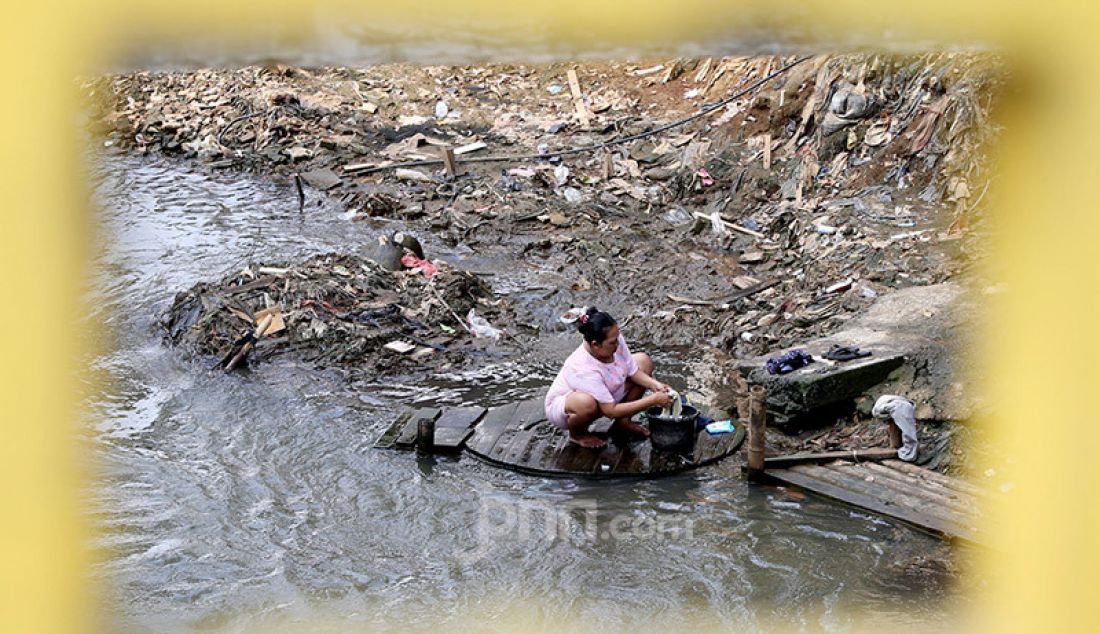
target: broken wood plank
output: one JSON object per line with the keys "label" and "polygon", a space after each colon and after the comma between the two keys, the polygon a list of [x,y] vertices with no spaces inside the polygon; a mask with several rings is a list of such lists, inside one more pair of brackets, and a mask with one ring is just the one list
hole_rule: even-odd
{"label": "broken wood plank", "polygon": [[521,403],[517,402],[490,409],[481,422],[476,426],[474,435],[467,444],[468,448],[479,454],[484,454],[491,449],[501,432],[505,430],[513,415]]}
{"label": "broken wood plank", "polygon": [[440,147],[440,151],[444,167],[445,174],[448,179],[454,179],[458,173],[456,163],[454,150],[448,145]]}
{"label": "broken wood plank", "polygon": [[419,422],[422,419],[434,420],[438,418],[441,412],[438,408],[422,408],[415,411],[409,419],[394,443],[396,447],[407,449],[412,448],[415,444]]}
{"label": "broken wood plank", "polygon": [[854,462],[881,460],[896,458],[897,454],[896,450],[885,448],[873,448],[871,449],[858,449],[815,453],[809,452],[766,458],[764,468],[769,469],[785,468],[800,464],[819,464],[831,462],[838,460],[850,460]]}
{"label": "broken wood plank", "polygon": [[[935,504],[943,504],[960,512],[975,515],[980,514],[977,502],[973,497],[932,482],[919,479],[915,476],[872,462],[867,462],[859,466],[864,469],[879,482],[900,489],[910,490],[913,494]],[[841,472],[855,473],[855,467],[851,465],[836,465]]]}
{"label": "broken wood plank", "polygon": [[439,418],[436,422],[437,428],[451,427],[462,428],[467,428],[472,426],[486,413],[487,409],[479,406],[470,406],[450,409],[446,410]]}
{"label": "broken wood plank", "polygon": [[960,512],[941,504],[931,503],[914,494],[911,486],[902,490],[890,486],[891,483],[874,480],[871,474],[862,470],[854,475],[842,472],[832,466],[810,465],[798,465],[788,470],[806,474],[825,482],[864,495],[878,499],[884,504],[907,508],[927,515],[941,518],[959,525],[969,527],[977,524],[977,518],[973,513]]}
{"label": "broken wood plank", "polygon": [[951,488],[979,497],[990,499],[994,497],[993,492],[975,485],[960,478],[955,478],[896,459],[885,461],[883,464],[892,468],[907,472],[921,478],[937,482]]}
{"label": "broken wood plank", "polygon": [[808,475],[789,470],[774,470],[764,472],[767,478],[780,483],[796,486],[806,491],[844,502],[879,514],[898,519],[948,538],[962,539],[976,543],[982,543],[982,535],[971,527],[965,527],[938,517],[932,516],[902,507],[887,504],[874,497],[856,493],[850,490],[827,483]]}
{"label": "broken wood plank", "polygon": [[466,427],[439,427],[437,421],[437,426],[435,430],[433,447],[436,452],[456,452],[460,450],[469,436],[473,434],[473,429]]}
{"label": "broken wood plank", "polygon": [[460,146],[453,150],[454,155],[458,156],[483,149],[488,147],[486,143],[482,141],[475,142]]}
{"label": "broken wood plank", "polygon": [[590,124],[590,119],[589,114],[583,100],[583,96],[576,71],[570,68],[567,72],[567,77],[575,108],[577,115],[582,127],[587,128]]}
{"label": "broken wood plank", "polygon": [[396,441],[400,433],[413,414],[413,410],[404,410],[394,421],[387,430],[374,444],[374,448],[393,448]]}

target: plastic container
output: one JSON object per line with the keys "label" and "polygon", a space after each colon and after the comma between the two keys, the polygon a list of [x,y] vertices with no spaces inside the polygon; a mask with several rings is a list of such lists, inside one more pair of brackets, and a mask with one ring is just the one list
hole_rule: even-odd
{"label": "plastic container", "polygon": [[692,453],[694,449],[697,431],[696,422],[698,415],[697,409],[690,405],[684,405],[680,416],[676,417],[670,416],[666,417],[661,415],[662,408],[654,406],[646,410],[646,417],[649,424],[651,443],[654,449],[680,453]]}

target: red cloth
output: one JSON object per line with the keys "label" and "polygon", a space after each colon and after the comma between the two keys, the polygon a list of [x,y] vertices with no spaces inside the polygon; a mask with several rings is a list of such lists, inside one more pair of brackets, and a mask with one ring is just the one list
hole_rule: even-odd
{"label": "red cloth", "polygon": [[438,269],[433,263],[426,259],[421,259],[412,254],[407,254],[401,258],[401,263],[408,268],[420,268],[423,274],[427,277],[431,277],[438,273]]}

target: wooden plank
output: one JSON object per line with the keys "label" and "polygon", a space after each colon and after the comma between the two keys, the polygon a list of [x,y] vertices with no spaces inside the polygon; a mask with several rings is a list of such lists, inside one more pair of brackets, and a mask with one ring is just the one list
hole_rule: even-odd
{"label": "wooden plank", "polygon": [[578,475],[590,473],[594,467],[595,462],[602,450],[582,447],[572,442],[567,442],[560,450],[553,455],[549,467],[553,470],[565,473]]}
{"label": "wooden plank", "polygon": [[515,412],[513,421],[516,427],[520,429],[528,429],[534,426],[540,422],[546,420],[544,403],[542,399],[532,399],[522,402]]}
{"label": "wooden plank", "polygon": [[[962,512],[976,515],[980,514],[977,501],[973,496],[954,490],[932,481],[922,480],[915,476],[875,463],[865,463],[865,467],[877,480],[890,482],[894,483],[896,488],[906,487],[912,490],[915,494],[931,501],[947,505]],[[842,471],[847,468],[841,467]]]}
{"label": "wooden plank", "polygon": [[541,431],[538,438],[525,460],[522,461],[521,466],[529,468],[542,468],[546,457],[550,452],[554,450],[556,444],[562,442],[567,442],[567,436],[555,428],[551,429],[544,428],[540,430],[536,427],[536,431]]}
{"label": "wooden plank", "polygon": [[467,428],[475,424],[485,413],[487,409],[483,407],[473,406],[448,409],[437,419],[436,424],[437,429],[444,427]]}
{"label": "wooden plank", "polygon": [[592,473],[596,476],[612,476],[618,463],[622,458],[624,454],[624,446],[618,444],[614,442],[610,442],[598,456],[594,464]]}
{"label": "wooden plank", "polygon": [[399,448],[411,448],[415,443],[419,421],[422,419],[428,419],[433,420],[438,418],[441,412],[438,408],[422,408],[415,411],[402,430],[395,442],[395,446]]}
{"label": "wooden plank", "polygon": [[484,454],[491,459],[496,461],[503,462],[505,452],[510,444],[517,434],[522,432],[514,423],[510,423],[498,436],[492,447]]}
{"label": "wooden plank", "polygon": [[469,428],[451,427],[436,427],[434,439],[434,448],[440,452],[454,452],[460,450],[468,437],[473,434],[473,430]]}
{"label": "wooden plank", "polygon": [[374,444],[374,448],[393,448],[397,439],[405,425],[413,414],[413,410],[409,409],[402,412],[394,421],[387,430]]}
{"label": "wooden plank", "polygon": [[976,531],[949,521],[905,508],[887,504],[873,497],[859,494],[844,488],[838,487],[805,474],[788,469],[767,470],[764,475],[771,480],[799,487],[807,491],[838,500],[879,514],[898,519],[947,537],[962,539],[980,544],[982,535]]}
{"label": "wooden plank", "polygon": [[971,515],[957,512],[945,506],[933,504],[913,496],[907,492],[901,492],[874,482],[868,482],[857,476],[853,477],[830,468],[816,465],[798,465],[788,470],[805,474],[835,486],[849,490],[855,493],[873,498],[887,505],[906,508],[929,517],[937,517],[959,526],[968,527],[975,525],[975,518]]}
{"label": "wooden plank", "polygon": [[467,443],[467,447],[474,452],[485,456],[492,447],[500,434],[512,420],[516,410],[521,404],[517,402],[490,409],[479,424],[475,428],[474,435]]}
{"label": "wooden plank", "polygon": [[520,464],[523,457],[525,457],[536,431],[534,428],[518,431],[512,439],[506,449],[503,450],[501,460],[506,463],[516,465]]}
{"label": "wooden plank", "polygon": [[880,460],[896,458],[898,452],[894,449],[884,448],[874,448],[870,449],[862,449],[813,453],[809,452],[778,456],[765,459],[765,469],[780,468],[786,468],[800,464],[818,464],[831,462],[837,460],[849,460],[854,462]]}
{"label": "wooden plank", "polygon": [[937,482],[959,491],[988,499],[993,499],[993,493],[960,478],[955,478],[921,467],[897,459],[885,461],[883,464],[891,468],[897,469],[914,475],[918,477]]}
{"label": "wooden plank", "polygon": [[631,443],[626,449],[614,472],[619,475],[643,475],[649,472],[650,466],[650,458],[652,451],[652,445],[648,440]]}
{"label": "wooden plank", "polygon": [[693,458],[696,463],[702,462],[717,452],[721,451],[724,436],[733,434],[734,432],[727,434],[712,435],[704,430],[700,430],[697,434]]}
{"label": "wooden plank", "polygon": [[[744,425],[737,423],[733,432],[712,436],[704,430],[700,431],[696,443],[695,464],[704,465],[727,456],[737,450],[745,439],[746,429]],[[701,453],[699,447],[704,448]],[[702,436],[707,436],[706,440]]]}
{"label": "wooden plank", "polygon": [[648,473],[655,474],[672,473],[683,470],[685,466],[693,464],[690,459],[681,454],[653,449],[652,448],[649,457]]}

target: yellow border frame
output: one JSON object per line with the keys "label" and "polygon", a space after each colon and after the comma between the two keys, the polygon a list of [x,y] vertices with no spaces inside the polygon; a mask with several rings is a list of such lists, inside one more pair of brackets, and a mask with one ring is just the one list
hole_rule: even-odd
{"label": "yellow border frame", "polygon": [[[1096,382],[1095,344],[1100,218],[1092,189],[1100,171],[1096,139],[1100,50],[1095,7],[1076,2],[1012,3],[941,1],[895,3],[844,0],[799,2],[640,1],[515,3],[484,0],[464,3],[426,0],[410,11],[408,2],[212,2],[144,3],[122,0],[85,3],[50,0],[16,5],[0,39],[5,86],[0,133],[4,207],[0,251],[0,348],[3,352],[0,470],[4,516],[0,526],[0,626],[5,632],[90,630],[98,622],[86,573],[78,487],[86,473],[75,438],[74,369],[85,351],[71,326],[79,313],[78,288],[88,262],[90,226],[74,126],[77,112],[73,77],[116,55],[121,37],[181,39],[211,33],[273,32],[290,39],[307,35],[289,25],[309,25],[315,9],[381,25],[415,28],[423,18],[460,30],[471,23],[506,35],[514,23],[541,23],[562,50],[584,51],[591,39],[633,46],[643,54],[657,46],[754,27],[783,32],[790,23],[826,37],[856,29],[867,34],[901,31],[935,40],[984,41],[1012,54],[1022,90],[1010,104],[1000,177],[989,198],[997,203],[995,252],[991,265],[1011,290],[986,298],[991,323],[980,354],[988,397],[999,413],[990,422],[1006,451],[1016,456],[1014,501],[997,524],[1002,554],[982,561],[992,585],[972,625],[992,631],[1097,631],[1096,597],[1100,595],[1100,512],[1093,487],[1100,483],[1100,461],[1094,456],[1100,434],[1090,397]],[[510,42],[511,50],[524,50],[523,42]]]}

